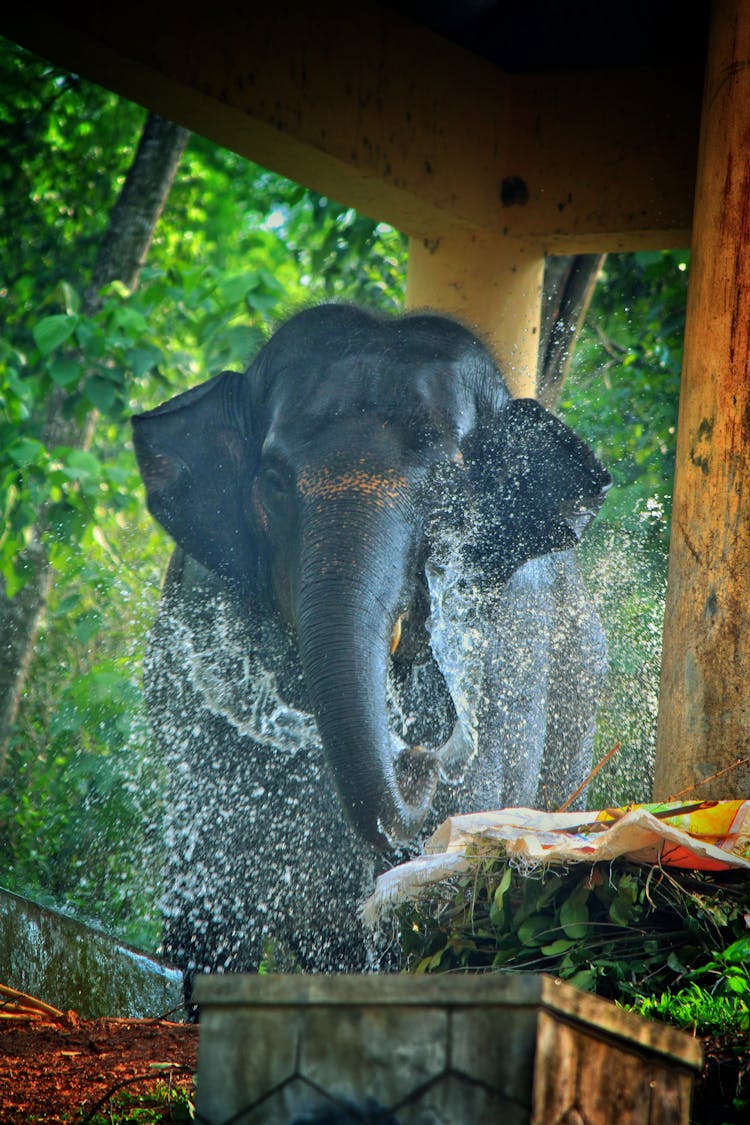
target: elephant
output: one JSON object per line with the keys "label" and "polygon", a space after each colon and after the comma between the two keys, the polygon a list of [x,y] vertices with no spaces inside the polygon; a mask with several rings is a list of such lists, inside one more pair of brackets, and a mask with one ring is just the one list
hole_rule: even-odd
{"label": "elephant", "polygon": [[610,487],[610,476],[584,442],[534,399],[512,399],[487,347],[463,324],[431,311],[387,317],[355,306],[328,304],[299,311],[276,330],[244,373],[226,372],[133,419],[134,445],[150,512],[176,542],[144,671],[151,720],[168,777],[164,954],[185,969],[255,970],[266,957],[278,968],[363,971],[389,958],[363,931],[358,910],[377,873],[418,849],[425,834],[450,813],[532,802],[581,780],[591,758],[593,713],[606,661],[600,627],[578,574],[575,547]]}

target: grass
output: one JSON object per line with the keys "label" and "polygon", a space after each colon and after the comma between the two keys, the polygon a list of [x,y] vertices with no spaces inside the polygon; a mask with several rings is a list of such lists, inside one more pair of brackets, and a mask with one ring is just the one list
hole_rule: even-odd
{"label": "grass", "polygon": [[[173,1085],[171,1081],[158,1080],[147,1092],[136,1092],[122,1088],[111,1092],[96,1107],[80,1120],[80,1125],[181,1125],[196,1120],[192,1089]],[[142,1077],[131,1081],[145,1081]]]}

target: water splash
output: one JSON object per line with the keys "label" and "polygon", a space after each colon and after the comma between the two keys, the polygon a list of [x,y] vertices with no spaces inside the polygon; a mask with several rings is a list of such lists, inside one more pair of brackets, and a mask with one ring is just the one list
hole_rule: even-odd
{"label": "water splash", "polygon": [[291,757],[301,754],[312,744],[320,745],[315,719],[308,712],[299,710],[282,698],[276,674],[265,666],[260,652],[243,648],[246,638],[238,634],[236,615],[232,614],[231,603],[216,597],[211,604],[214,617],[211,648],[198,650],[193,632],[185,620],[175,619],[173,640],[183,653],[183,668],[192,688],[202,699],[204,705],[212,714],[225,720],[238,737],[251,739],[268,751]]}
{"label": "water splash", "polygon": [[669,498],[656,495],[636,502],[630,517],[618,523],[595,523],[580,550],[583,571],[608,639],[610,670],[598,710],[595,757],[599,759],[618,742],[622,747],[592,786],[588,799],[590,807],[647,801],[651,799],[658,706],[664,609],[668,555]]}
{"label": "water splash", "polygon": [[503,807],[508,804],[535,805],[571,791],[588,771],[593,745],[593,722],[597,698],[606,672],[606,645],[570,551],[529,561],[516,572],[505,586],[488,586],[485,576],[467,560],[458,535],[443,537],[427,567],[431,609],[428,625],[431,647],[457,711],[456,727],[442,755],[448,778],[460,781],[470,769],[463,796],[471,809]]}
{"label": "water splash", "polygon": [[[275,968],[358,972],[375,965],[377,956],[359,922],[358,905],[368,895],[375,874],[388,864],[359,839],[344,816],[311,712],[293,636],[264,605],[243,603],[188,559],[179,584],[166,595],[153,634],[144,676],[169,795],[163,807],[165,954],[187,968],[251,969],[270,955]],[[550,791],[563,790],[589,766],[596,692],[601,684],[603,646],[572,552],[528,562],[503,589],[489,587],[467,559],[457,536],[447,535],[436,547],[426,576],[431,609],[427,626],[431,649],[418,664],[393,662],[386,696],[395,754],[403,744],[443,747],[444,774],[424,834],[453,812],[537,803],[541,776]]]}

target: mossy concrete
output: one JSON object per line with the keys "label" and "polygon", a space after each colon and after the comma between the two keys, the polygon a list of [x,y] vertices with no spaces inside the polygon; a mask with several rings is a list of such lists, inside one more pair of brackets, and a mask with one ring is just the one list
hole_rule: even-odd
{"label": "mossy concrete", "polygon": [[176,969],[113,938],[105,933],[0,888],[0,983],[33,995],[62,1010],[74,1009],[82,1018],[116,1017],[149,1018],[172,1013],[171,1018],[178,1019],[183,1000],[182,975]]}

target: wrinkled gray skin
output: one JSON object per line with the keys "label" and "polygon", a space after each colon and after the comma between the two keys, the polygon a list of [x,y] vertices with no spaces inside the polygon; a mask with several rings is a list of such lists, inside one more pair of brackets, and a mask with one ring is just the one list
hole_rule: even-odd
{"label": "wrinkled gray skin", "polygon": [[[351,307],[325,306],[298,314],[276,333],[243,376],[228,372],[134,421],[135,445],[152,512],[177,542],[145,672],[149,707],[170,780],[165,953],[184,968],[253,969],[270,944],[279,967],[326,971],[364,969],[372,960],[356,914],[376,875],[450,813],[517,804],[554,803],[570,792],[589,767],[595,700],[604,663],[602,634],[582,589],[572,546],[602,500],[610,479],[585,445],[535,402],[511,399],[483,346],[457,323],[430,314],[383,320]],[[389,654],[398,620],[402,622],[400,644]]]}

